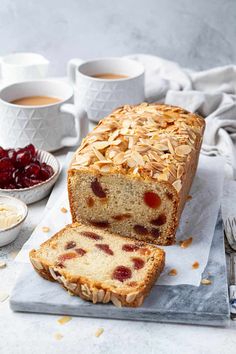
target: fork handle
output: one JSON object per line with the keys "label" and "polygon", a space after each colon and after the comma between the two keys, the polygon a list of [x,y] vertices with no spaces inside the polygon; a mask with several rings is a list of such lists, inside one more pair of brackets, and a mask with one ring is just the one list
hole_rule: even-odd
{"label": "fork handle", "polygon": [[231,319],[236,320],[236,285],[230,285],[229,288],[229,295],[230,305],[230,309]]}

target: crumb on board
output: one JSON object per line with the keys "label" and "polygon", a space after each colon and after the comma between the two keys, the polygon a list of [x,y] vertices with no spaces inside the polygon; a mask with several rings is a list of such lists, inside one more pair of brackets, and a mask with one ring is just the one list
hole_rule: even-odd
{"label": "crumb on board", "polygon": [[192,269],[198,269],[199,267],[199,263],[200,262],[196,261],[192,264]]}
{"label": "crumb on board", "polygon": [[188,201],[192,199],[192,196],[190,195],[188,195],[187,200]]}
{"label": "crumb on board", "polygon": [[208,279],[205,278],[201,280],[201,284],[204,285],[211,285],[212,283],[212,281]]}
{"label": "crumb on board", "polygon": [[55,332],[54,337],[56,340],[61,340],[63,337],[64,336],[60,333],[56,333]]}
{"label": "crumb on board", "polygon": [[62,213],[67,213],[68,210],[64,207],[63,207],[60,209]]}
{"label": "crumb on board", "polygon": [[98,337],[99,337],[103,334],[104,330],[103,328],[98,328],[96,332],[95,331],[95,336]]}
{"label": "crumb on board", "polygon": [[192,243],[193,239],[193,237],[189,237],[189,238],[184,240],[180,240],[179,243],[180,247],[184,249],[189,247]]}
{"label": "crumb on board", "polygon": [[173,269],[171,269],[168,273],[169,276],[176,276],[177,275],[177,271],[174,267]]}
{"label": "crumb on board", "polygon": [[58,323],[62,325],[67,323],[72,320],[72,317],[68,316],[63,316],[57,320]]}
{"label": "crumb on board", "polygon": [[43,228],[42,226],[42,231],[46,233],[50,231],[50,228],[45,226]]}

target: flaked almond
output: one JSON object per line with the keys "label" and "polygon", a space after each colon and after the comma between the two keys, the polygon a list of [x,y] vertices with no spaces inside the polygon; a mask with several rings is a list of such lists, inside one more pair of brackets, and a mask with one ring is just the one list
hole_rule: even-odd
{"label": "flaked almond", "polygon": [[68,316],[62,316],[62,317],[57,320],[57,322],[62,325],[63,325],[67,323],[72,320],[72,317]]}
{"label": "flaked almond", "polygon": [[188,145],[181,145],[175,148],[175,153],[179,156],[187,155],[191,152],[192,148]]}
{"label": "flaked almond", "polygon": [[6,262],[2,261],[0,261],[0,269],[7,267],[6,266]]}
{"label": "flaked almond", "polygon": [[44,233],[48,233],[50,230],[50,228],[45,226],[41,228],[43,229],[42,230]]}
{"label": "flaked almond", "polygon": [[95,331],[95,336],[98,337],[99,337],[103,334],[104,330],[103,328],[98,328],[96,332]]}
{"label": "flaked almond", "polygon": [[211,285],[212,283],[212,281],[208,279],[202,279],[201,282],[202,285]]}
{"label": "flaked almond", "polygon": [[105,158],[104,156],[100,151],[99,153],[99,149],[98,151],[95,147],[92,147],[92,149],[94,153],[98,160],[102,161],[106,159]]}
{"label": "flaked almond", "polygon": [[182,183],[181,180],[177,179],[179,180],[176,180],[176,181],[172,183],[172,185],[176,190],[177,192],[181,192],[180,191],[182,187]]}
{"label": "flaked almond", "polygon": [[111,143],[107,141],[99,141],[92,143],[92,147],[96,149],[97,150],[102,150],[106,148],[111,145]]}
{"label": "flaked almond", "polygon": [[182,176],[184,172],[184,169],[182,165],[178,165],[177,172],[177,177],[179,180]]}

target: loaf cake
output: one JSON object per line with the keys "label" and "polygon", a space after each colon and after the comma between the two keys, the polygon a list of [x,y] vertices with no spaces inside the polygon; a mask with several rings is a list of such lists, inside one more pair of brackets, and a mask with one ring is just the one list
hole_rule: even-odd
{"label": "loaf cake", "polygon": [[110,301],[118,307],[125,306],[135,307],[140,306],[164,267],[165,257],[164,251],[154,246],[145,244],[141,242],[118,236],[98,228],[74,223],[64,228],[54,236],[41,245],[39,249],[30,251],[30,260],[35,269],[43,278],[61,283],[64,288],[88,301],[106,303]]}
{"label": "loaf cake", "polygon": [[179,221],[197,166],[205,123],[203,118],[178,107],[166,105],[145,103],[135,106],[126,106],[119,108],[99,123],[92,132],[88,134],[74,155],[68,174],[68,190],[72,221],[95,226],[125,236],[160,245],[172,245],[175,241],[175,234]]}

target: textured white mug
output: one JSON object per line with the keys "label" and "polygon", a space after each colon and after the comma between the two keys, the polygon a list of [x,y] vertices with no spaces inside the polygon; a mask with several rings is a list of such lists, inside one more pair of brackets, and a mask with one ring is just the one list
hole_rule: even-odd
{"label": "textured white mug", "polygon": [[46,77],[48,72],[50,62],[43,56],[39,54],[35,53],[29,53],[14,53],[0,58],[1,77],[2,83],[4,86],[9,84],[23,81],[34,80],[42,79]]}
{"label": "textured white mug", "polygon": [[[138,104],[144,100],[144,69],[142,65],[136,61],[124,58],[102,58],[84,62],[82,59],[73,59],[68,62],[68,74],[69,80],[74,87],[75,93],[75,97],[74,98],[76,109],[83,109],[87,112],[89,120],[98,121],[110,113],[116,108],[126,104]],[[127,78],[112,79],[108,79],[93,77],[93,75],[103,74],[104,73],[108,73],[127,76]]]}
{"label": "textured white mug", "polygon": [[[86,135],[88,131],[88,121],[86,113],[80,109],[75,112],[75,106],[70,103],[73,96],[73,90],[71,86],[65,82],[53,80],[40,80],[36,81],[27,81],[13,84],[3,88],[0,92],[0,146],[6,148],[13,147],[11,148],[22,147],[32,142],[38,149],[49,151],[54,151],[65,146],[73,146],[78,145],[80,139]],[[12,101],[25,97],[31,96],[45,96],[57,98],[61,101],[51,104],[30,106],[13,104]]]}

